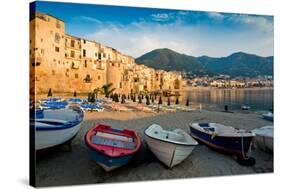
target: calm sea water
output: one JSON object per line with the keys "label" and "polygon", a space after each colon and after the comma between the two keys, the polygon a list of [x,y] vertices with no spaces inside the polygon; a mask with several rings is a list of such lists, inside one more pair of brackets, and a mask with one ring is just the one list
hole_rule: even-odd
{"label": "calm sea water", "polygon": [[228,105],[230,110],[240,110],[242,105],[249,105],[252,111],[266,111],[272,108],[273,102],[273,89],[263,89],[265,88],[258,89],[203,89],[189,90],[182,93],[181,103],[185,104],[187,97],[191,104],[202,104],[203,108],[210,109],[223,110],[225,105]]}

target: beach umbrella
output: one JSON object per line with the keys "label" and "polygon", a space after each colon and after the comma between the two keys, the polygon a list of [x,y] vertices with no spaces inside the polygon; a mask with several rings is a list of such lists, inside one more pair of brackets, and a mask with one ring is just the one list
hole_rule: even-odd
{"label": "beach umbrella", "polygon": [[134,95],[132,100],[134,101],[132,102],[136,102],[136,95]]}
{"label": "beach umbrella", "polygon": [[138,96],[139,103],[141,104],[142,103],[142,99],[141,96]]}
{"label": "beach umbrella", "polygon": [[176,98],[175,104],[179,104],[179,99],[177,95]]}
{"label": "beach umbrella", "polygon": [[146,105],[150,105],[150,100],[148,94],[146,97]]}
{"label": "beach umbrella", "polygon": [[121,100],[121,104],[124,104],[125,102],[125,95],[122,95]]}
{"label": "beach umbrella", "polygon": [[168,96],[168,100],[167,105],[170,106],[170,96]]}
{"label": "beach umbrella", "polygon": [[162,99],[161,95],[160,95],[158,104],[162,104]]}
{"label": "beach umbrella", "polygon": [[189,106],[189,98],[187,98],[186,102],[186,106]]}
{"label": "beach umbrella", "polygon": [[88,102],[91,102],[91,93],[88,93]]}
{"label": "beach umbrella", "polygon": [[50,87],[48,93],[47,97],[52,97],[52,89]]}
{"label": "beach umbrella", "polygon": [[93,92],[91,95],[91,102],[93,102],[94,104],[95,100],[95,94]]}

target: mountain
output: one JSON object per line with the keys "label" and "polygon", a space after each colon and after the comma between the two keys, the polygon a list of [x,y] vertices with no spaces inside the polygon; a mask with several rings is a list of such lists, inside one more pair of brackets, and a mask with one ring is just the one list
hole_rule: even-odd
{"label": "mountain", "polygon": [[204,66],[208,71],[208,73],[215,74],[225,74],[233,76],[246,76],[253,77],[259,75],[273,75],[273,56],[267,57],[263,57],[242,52],[238,52],[230,55],[230,56],[218,58],[214,58],[205,56],[198,57],[197,59],[203,67]]}
{"label": "mountain", "polygon": [[162,49],[157,49],[145,54],[140,57],[136,59],[136,63],[141,64],[157,69],[162,69],[168,71],[174,71],[172,70],[179,71],[184,71],[188,72],[191,71],[194,73],[198,74],[202,73],[206,73],[206,70],[203,65],[201,65],[195,57],[190,56],[176,52],[166,48]]}
{"label": "mountain", "polygon": [[260,75],[273,75],[273,56],[267,57],[263,57],[255,55],[242,52],[233,53],[230,56],[217,58],[205,56],[196,57],[190,56],[173,51],[169,49],[165,48],[166,49],[157,49],[147,53],[136,59],[136,63],[140,64],[144,64],[150,67],[157,69],[162,69],[168,71],[174,70],[179,71],[191,72],[199,75],[207,73],[211,75],[218,74],[226,74],[232,76],[247,76],[252,77]]}

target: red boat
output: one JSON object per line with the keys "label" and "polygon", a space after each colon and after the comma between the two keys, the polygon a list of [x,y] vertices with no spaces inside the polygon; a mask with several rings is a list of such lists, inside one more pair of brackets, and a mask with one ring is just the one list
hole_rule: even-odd
{"label": "red boat", "polygon": [[115,129],[110,126],[98,124],[88,131],[85,136],[85,144],[89,147],[90,151],[90,156],[102,167],[107,171],[110,171],[116,168],[124,165],[128,163],[132,158],[139,150],[141,146],[141,140],[139,136],[136,131],[124,129],[124,130]]}

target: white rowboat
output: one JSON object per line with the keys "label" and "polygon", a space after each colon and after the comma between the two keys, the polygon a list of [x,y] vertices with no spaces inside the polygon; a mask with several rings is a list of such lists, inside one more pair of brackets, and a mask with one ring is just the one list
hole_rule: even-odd
{"label": "white rowboat", "polygon": [[176,129],[172,131],[168,131],[163,129],[160,125],[154,124],[153,124],[146,129],[144,133],[145,133],[145,139],[150,149],[155,155],[158,159],[166,165],[171,168],[176,165],[180,163],[189,156],[194,148],[198,144],[192,137],[182,130],[180,129]]}
{"label": "white rowboat", "polygon": [[273,136],[274,130],[273,126],[266,126],[252,130],[256,134],[255,139],[255,143],[260,149],[264,151],[273,152]]}

